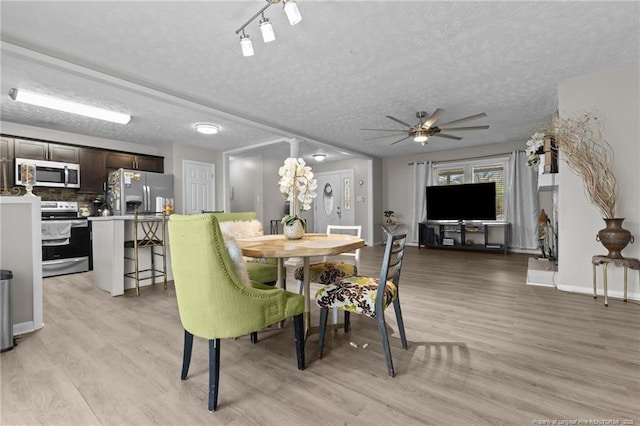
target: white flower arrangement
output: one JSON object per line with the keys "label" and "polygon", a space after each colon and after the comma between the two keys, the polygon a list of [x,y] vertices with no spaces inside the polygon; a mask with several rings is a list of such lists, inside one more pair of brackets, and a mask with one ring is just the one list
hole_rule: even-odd
{"label": "white flower arrangement", "polygon": [[284,165],[280,167],[279,172],[280,179],[279,181],[280,191],[292,205],[292,214],[288,215],[283,218],[282,223],[286,225],[290,225],[297,220],[304,221],[296,215],[296,202],[299,201],[299,211],[309,210],[313,201],[316,197],[317,181],[314,177],[311,167],[306,165],[305,161],[301,158],[294,158],[290,157],[285,160]]}
{"label": "white flower arrangement", "polygon": [[537,167],[540,162],[540,156],[543,152],[544,138],[545,134],[540,132],[536,132],[527,142],[527,148],[525,149],[528,159],[526,164],[530,167]]}

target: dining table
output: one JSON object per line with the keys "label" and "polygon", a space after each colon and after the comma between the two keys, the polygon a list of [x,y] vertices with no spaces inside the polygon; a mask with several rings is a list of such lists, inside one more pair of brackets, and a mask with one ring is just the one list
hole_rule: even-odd
{"label": "dining table", "polygon": [[305,335],[308,336],[312,330],[310,323],[310,287],[309,276],[310,258],[320,256],[331,256],[346,252],[352,251],[365,246],[365,242],[362,238],[345,234],[333,234],[309,233],[298,239],[288,239],[282,234],[265,235],[246,238],[240,238],[236,240],[242,252],[243,256],[255,258],[276,258],[278,266],[278,277],[277,286],[284,287],[286,272],[284,266],[284,259],[294,257],[303,258],[303,284],[302,289],[305,300],[304,322],[305,326]]}

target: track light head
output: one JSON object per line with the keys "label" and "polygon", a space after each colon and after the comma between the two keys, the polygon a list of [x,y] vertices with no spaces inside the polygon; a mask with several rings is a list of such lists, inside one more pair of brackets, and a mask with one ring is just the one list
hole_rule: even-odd
{"label": "track light head", "polygon": [[245,34],[244,29],[240,38],[240,43],[242,51],[243,56],[247,57],[249,56],[253,56],[254,52],[251,40],[249,36]]}
{"label": "track light head", "polygon": [[261,21],[260,19],[259,26],[262,36],[264,42],[267,43],[271,42],[275,40],[275,35],[272,24],[268,18],[265,18],[263,13]]}

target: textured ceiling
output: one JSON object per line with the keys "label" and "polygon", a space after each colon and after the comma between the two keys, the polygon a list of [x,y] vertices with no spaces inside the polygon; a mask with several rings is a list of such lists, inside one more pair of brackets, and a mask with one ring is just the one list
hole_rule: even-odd
{"label": "textured ceiling", "polygon": [[[381,157],[387,157],[495,143],[525,141],[556,110],[557,83],[573,76],[640,62],[640,4],[636,2],[537,2],[327,1],[297,0],[304,20],[296,26],[289,26],[279,4],[270,7],[265,14],[273,23],[277,40],[264,45],[255,21],[246,28],[254,43],[255,57],[243,58],[235,30],[264,5],[264,1],[86,2],[4,1],[0,2],[2,47],[2,120],[70,132],[151,145],[182,143],[225,151],[285,138],[304,140],[301,151],[331,153],[329,159],[345,158],[339,151]],[[425,147],[408,140],[391,146],[396,137],[366,140],[383,134],[359,130],[363,128],[402,129],[385,114],[415,125],[415,111],[433,112],[437,108],[445,109],[439,123],[482,112],[489,116],[463,125],[491,125],[489,130],[457,133],[461,141],[431,137]],[[11,102],[7,94],[12,87],[37,90],[131,113],[134,119],[123,127]],[[195,134],[193,124],[206,120],[220,125],[223,131],[213,138]]]}

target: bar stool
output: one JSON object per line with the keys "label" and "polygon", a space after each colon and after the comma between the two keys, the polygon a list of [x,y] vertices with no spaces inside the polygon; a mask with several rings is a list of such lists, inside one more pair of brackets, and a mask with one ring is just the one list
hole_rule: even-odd
{"label": "bar stool", "polygon": [[[134,272],[129,272],[124,274],[125,278],[131,278],[135,280],[136,296],[140,295],[139,285],[140,281],[151,279],[154,285],[157,278],[163,277],[164,288],[167,289],[166,241],[166,217],[165,212],[140,212],[136,211],[134,216],[133,227],[134,240],[125,241],[124,245],[125,249],[132,249],[134,253],[132,257],[126,255],[126,250],[124,259],[134,262]],[[150,268],[140,269],[140,250],[149,248],[150,254]],[[162,270],[156,268],[155,256],[162,257]]]}

